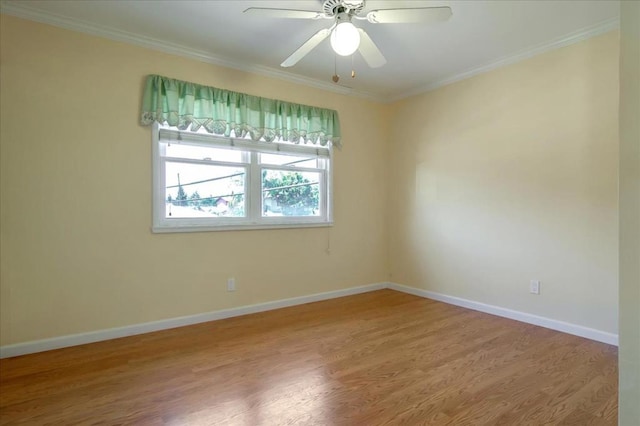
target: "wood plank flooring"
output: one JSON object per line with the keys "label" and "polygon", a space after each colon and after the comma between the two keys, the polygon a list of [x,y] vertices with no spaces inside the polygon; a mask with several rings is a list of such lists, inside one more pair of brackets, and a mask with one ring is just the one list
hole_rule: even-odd
{"label": "wood plank flooring", "polygon": [[389,290],[380,291],[153,333],[19,357],[0,360],[0,424],[185,425],[561,425],[617,425],[617,347]]}

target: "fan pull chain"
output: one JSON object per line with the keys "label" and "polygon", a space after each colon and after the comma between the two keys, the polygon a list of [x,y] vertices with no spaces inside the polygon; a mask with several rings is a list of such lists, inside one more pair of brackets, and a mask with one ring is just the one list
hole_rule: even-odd
{"label": "fan pull chain", "polygon": [[351,73],[351,77],[352,79],[355,78],[356,74],[354,68],[354,57],[355,56],[351,55],[351,69],[352,67]]}
{"label": "fan pull chain", "polygon": [[334,83],[338,83],[339,79],[339,75],[337,73],[337,54],[334,54],[334,74],[332,77],[332,79]]}

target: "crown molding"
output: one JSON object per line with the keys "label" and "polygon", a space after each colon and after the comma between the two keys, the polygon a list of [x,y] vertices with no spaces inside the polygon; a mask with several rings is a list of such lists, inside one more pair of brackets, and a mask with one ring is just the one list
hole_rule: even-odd
{"label": "crown molding", "polygon": [[613,30],[619,28],[619,18],[612,18],[582,29],[565,36],[538,45],[532,48],[523,50],[513,55],[506,56],[498,60],[463,72],[443,79],[431,82],[421,87],[404,92],[389,98],[385,101],[388,103],[397,101],[434,90],[440,87],[450,84],[518,62],[549,51],[570,45]]}
{"label": "crown molding", "polygon": [[287,81],[335,93],[357,97],[380,103],[385,103],[387,99],[372,93],[356,90],[348,87],[301,76],[267,67],[258,65],[246,65],[226,59],[205,51],[194,49],[181,45],[116,29],[98,24],[90,23],[56,14],[41,11],[27,5],[2,1],[0,5],[0,13],[9,15],[66,29],[134,45],[211,64]]}

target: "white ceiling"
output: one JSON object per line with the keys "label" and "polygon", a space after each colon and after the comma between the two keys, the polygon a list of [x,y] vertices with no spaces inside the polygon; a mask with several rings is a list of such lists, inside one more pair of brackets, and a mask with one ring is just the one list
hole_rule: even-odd
{"label": "white ceiling", "polygon": [[354,55],[355,80],[350,77],[351,58],[337,57],[337,69],[341,78],[338,86],[331,81],[334,70],[334,55],[327,39],[294,67],[284,69],[278,65],[319,29],[330,26],[330,20],[265,19],[242,14],[247,7],[269,7],[321,11],[322,0],[194,1],[105,0],[70,1],[64,0],[48,1],[2,0],[1,9],[4,13],[179,54],[222,65],[292,80],[337,91],[384,101],[399,99],[616,28],[619,16],[619,1],[541,1],[510,0],[494,1],[441,1],[367,0],[364,12],[375,9],[450,5],[453,15],[449,21],[436,24],[372,24],[366,21],[355,21],[356,25],[365,29],[387,58],[387,64],[377,69],[369,68],[358,53]]}

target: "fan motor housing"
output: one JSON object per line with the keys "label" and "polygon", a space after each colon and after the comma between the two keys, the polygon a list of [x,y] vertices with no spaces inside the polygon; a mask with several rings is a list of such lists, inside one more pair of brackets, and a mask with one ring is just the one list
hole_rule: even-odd
{"label": "fan motor housing", "polygon": [[325,0],[322,7],[325,15],[330,17],[335,16],[339,13],[348,11],[349,14],[357,14],[363,10],[365,1],[363,0]]}

